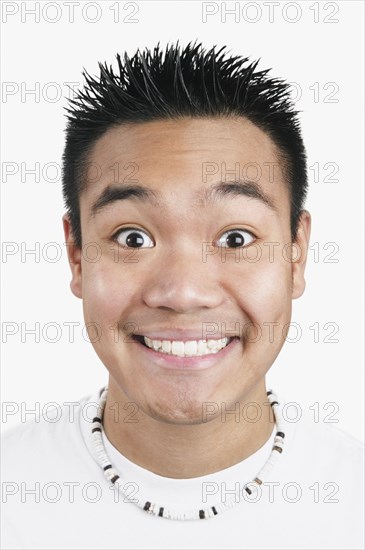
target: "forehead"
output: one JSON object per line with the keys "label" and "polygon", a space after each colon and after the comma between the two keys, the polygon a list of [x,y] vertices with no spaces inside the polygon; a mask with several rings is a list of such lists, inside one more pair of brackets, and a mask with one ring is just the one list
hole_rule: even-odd
{"label": "forehead", "polygon": [[282,172],[278,151],[272,139],[263,131],[247,119],[241,117],[226,119],[200,118],[185,118],[177,120],[165,120],[119,125],[108,130],[94,145],[87,161],[94,167],[94,178],[89,179],[83,199],[93,203],[105,187],[118,183],[122,184],[137,183],[155,189],[161,197],[195,197],[218,181],[230,181],[244,180],[254,181],[276,203],[288,200],[288,192]]}

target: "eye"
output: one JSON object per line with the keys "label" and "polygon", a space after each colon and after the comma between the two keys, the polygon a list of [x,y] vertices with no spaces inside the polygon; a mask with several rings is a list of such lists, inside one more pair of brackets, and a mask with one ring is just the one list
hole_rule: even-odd
{"label": "eye", "polygon": [[243,247],[251,243],[255,238],[253,234],[247,231],[239,229],[233,229],[224,233],[218,242],[220,246],[234,248]]}
{"label": "eye", "polygon": [[140,229],[131,227],[133,228],[124,228],[117,231],[113,236],[113,240],[116,240],[122,247],[127,248],[146,248],[153,247],[154,243],[147,233]]}

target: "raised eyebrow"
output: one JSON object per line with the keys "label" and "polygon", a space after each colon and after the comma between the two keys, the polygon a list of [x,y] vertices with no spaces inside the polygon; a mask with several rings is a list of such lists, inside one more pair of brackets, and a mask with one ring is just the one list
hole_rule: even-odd
{"label": "raised eyebrow", "polygon": [[100,212],[109,205],[115,202],[129,199],[153,203],[156,205],[160,194],[151,189],[137,184],[111,185],[107,186],[92,205],[90,211],[90,217],[93,218]]}
{"label": "raised eyebrow", "polygon": [[[204,188],[199,190],[194,193],[194,197],[198,200],[202,202],[204,206],[209,205],[218,200],[218,201],[229,197],[246,196],[260,201],[271,209],[277,212],[277,209],[272,199],[266,194],[262,190],[256,182],[243,180],[227,182],[220,181],[208,188]],[[111,184],[105,188],[101,194],[92,205],[90,211],[90,218],[94,217],[105,208],[109,205],[115,202],[129,199],[144,202],[151,202],[154,206],[159,207],[161,197],[160,193],[152,189],[138,184],[116,185]]]}
{"label": "raised eyebrow", "polygon": [[245,196],[258,200],[274,211],[278,212],[277,208],[272,198],[267,195],[261,188],[257,182],[248,180],[240,180],[242,179],[234,181],[221,181],[202,191],[197,194],[205,204],[211,204],[217,200],[228,197]]}

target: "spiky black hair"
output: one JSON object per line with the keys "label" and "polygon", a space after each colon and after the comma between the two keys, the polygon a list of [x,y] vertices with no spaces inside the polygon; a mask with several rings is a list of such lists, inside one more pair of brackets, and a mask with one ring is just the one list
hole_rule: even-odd
{"label": "spiky black hair", "polygon": [[110,128],[125,123],[137,123],[165,119],[177,119],[185,117],[245,117],[267,133],[276,145],[287,177],[291,195],[291,231],[293,240],[296,234],[299,216],[303,206],[307,190],[306,155],[296,111],[290,98],[290,85],[283,80],[266,76],[271,69],[255,71],[259,61],[249,62],[249,57],[227,56],[224,45],[218,52],[215,46],[208,51],[195,41],[182,49],[179,44],[167,46],[164,54],[159,44],[152,50],[138,51],[131,58],[124,52],[123,61],[117,53],[117,73],[109,65],[99,63],[100,75],[92,78],[84,69],[85,87],[68,103],[67,114],[66,142],[63,157],[63,194],[76,246],[82,247],[79,198],[86,185],[85,168],[92,145]]}

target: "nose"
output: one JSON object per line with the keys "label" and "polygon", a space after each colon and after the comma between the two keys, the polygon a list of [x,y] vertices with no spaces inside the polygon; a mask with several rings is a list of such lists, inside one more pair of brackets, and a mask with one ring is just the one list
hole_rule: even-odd
{"label": "nose", "polygon": [[143,299],[146,305],[152,308],[167,308],[180,313],[187,313],[202,308],[217,308],[224,302],[224,292],[218,282],[218,271],[213,266],[212,258],[208,258],[208,261],[203,261],[203,254],[197,250],[193,253],[191,244],[183,249],[175,250],[162,258],[156,259],[156,264],[146,275],[145,283],[143,287]]}

